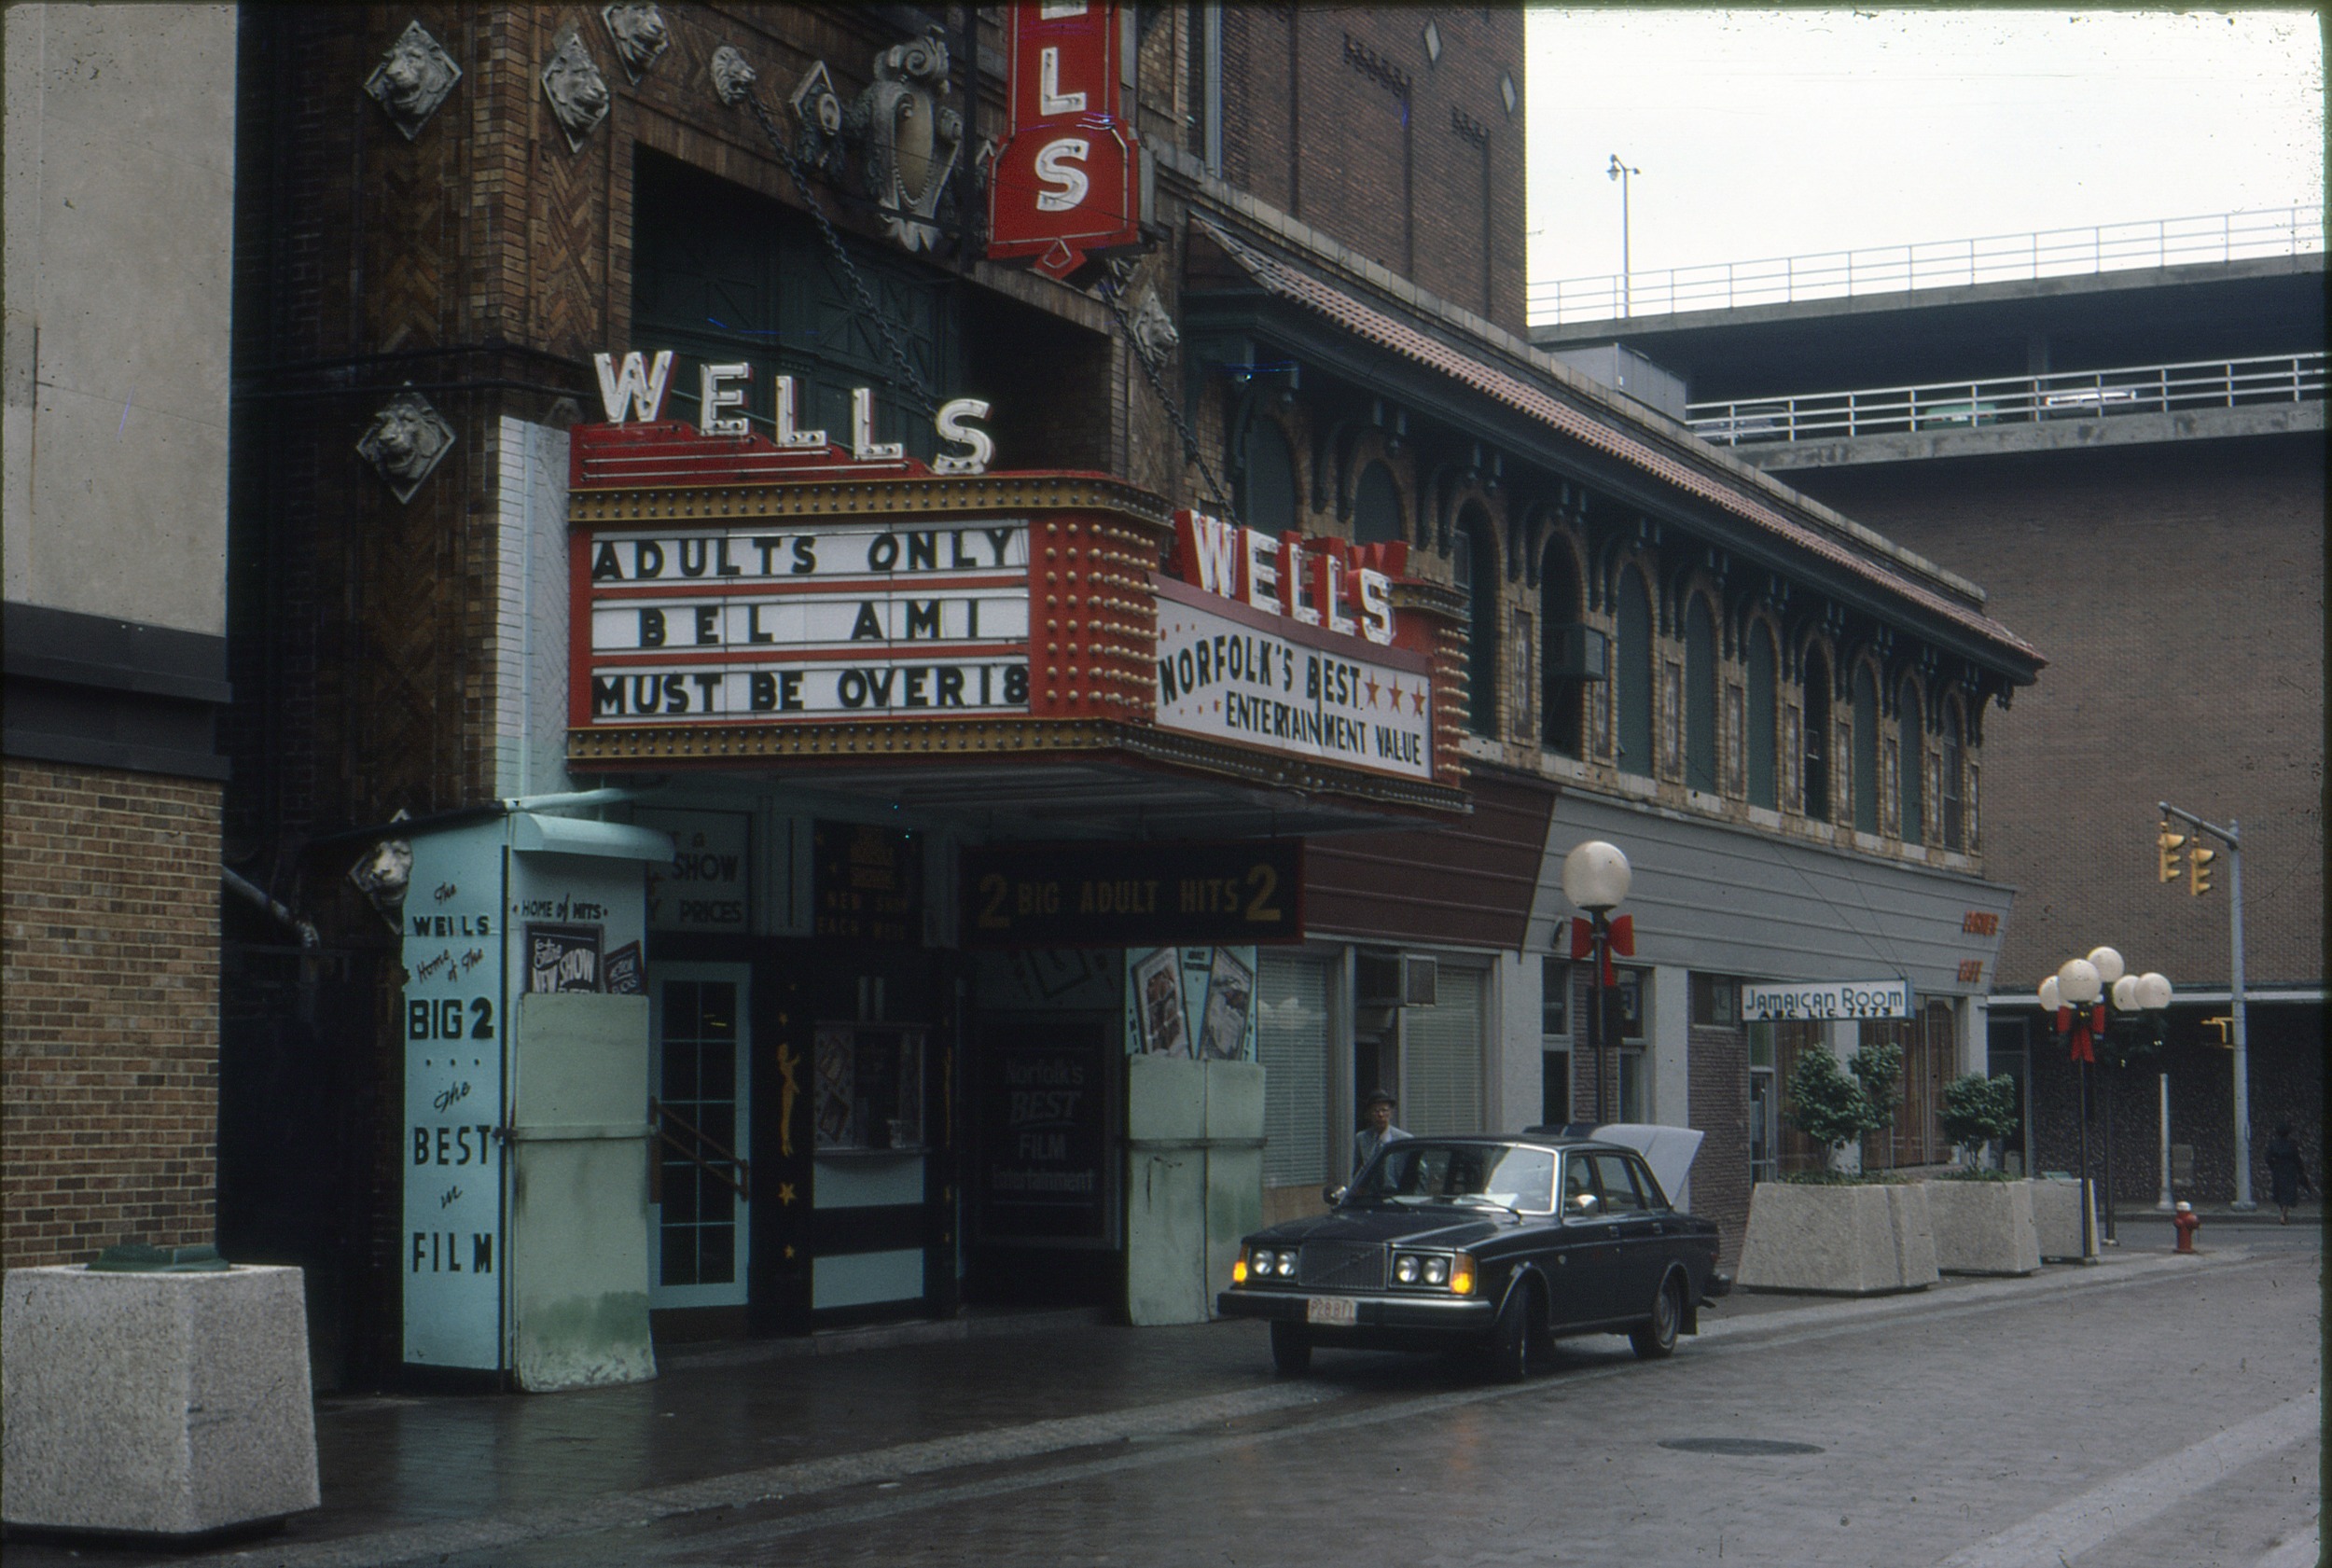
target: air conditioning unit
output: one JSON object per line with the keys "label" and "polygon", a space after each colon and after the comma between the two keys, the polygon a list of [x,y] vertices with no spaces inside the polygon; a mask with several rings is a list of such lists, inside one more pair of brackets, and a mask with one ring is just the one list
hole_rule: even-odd
{"label": "air conditioning unit", "polygon": [[1600,681],[1609,678],[1608,637],[1602,631],[1583,625],[1575,624],[1552,629],[1546,675],[1550,680]]}
{"label": "air conditioning unit", "polygon": [[1366,1009],[1437,1005],[1438,959],[1429,955],[1363,951],[1355,956],[1355,1001],[1358,1007]]}

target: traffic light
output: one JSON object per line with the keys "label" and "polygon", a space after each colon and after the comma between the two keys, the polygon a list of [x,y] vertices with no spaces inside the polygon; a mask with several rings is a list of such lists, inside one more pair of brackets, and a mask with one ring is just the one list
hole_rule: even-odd
{"label": "traffic light", "polygon": [[2217,857],[2218,852],[2198,844],[2188,853],[2190,895],[2199,896],[2211,891],[2211,865]]}
{"label": "traffic light", "polygon": [[2158,867],[2159,881],[2166,883],[2176,881],[2181,874],[2180,852],[2187,842],[2187,836],[2172,830],[2168,820],[2164,819],[2158,833]]}

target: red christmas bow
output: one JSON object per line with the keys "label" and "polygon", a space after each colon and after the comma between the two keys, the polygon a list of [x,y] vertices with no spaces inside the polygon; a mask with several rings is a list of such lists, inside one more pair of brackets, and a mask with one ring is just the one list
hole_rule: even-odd
{"label": "red christmas bow", "polygon": [[2057,1031],[2061,1036],[2070,1032],[2069,1061],[2078,1063],[2094,1063],[2096,1060],[2092,1045],[2093,1034],[2102,1034],[2105,1027],[2104,1007],[2101,1002],[2089,1009],[2078,1012],[2069,1006],[2061,1006],[2057,1018]]}
{"label": "red christmas bow", "polygon": [[[1610,955],[1634,956],[1632,918],[1630,914],[1610,919],[1606,926],[1607,941],[1600,983],[1607,989],[1617,984]],[[1571,940],[1571,957],[1575,960],[1588,958],[1594,951],[1593,923],[1586,918],[1575,918],[1572,923]]]}

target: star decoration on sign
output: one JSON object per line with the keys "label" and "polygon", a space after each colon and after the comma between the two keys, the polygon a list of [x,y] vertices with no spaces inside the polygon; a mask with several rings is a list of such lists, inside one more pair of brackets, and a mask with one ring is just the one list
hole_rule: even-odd
{"label": "star decoration on sign", "polygon": [[1425,706],[1426,689],[1422,686],[1413,690],[1411,698],[1415,714],[1422,716]]}
{"label": "star decoration on sign", "polygon": [[796,1192],[793,1183],[780,1183],[778,1192],[779,1202],[784,1205],[789,1205],[796,1201]]}
{"label": "star decoration on sign", "polygon": [[1365,688],[1368,695],[1368,706],[1372,709],[1378,706],[1381,688],[1380,684],[1371,673]]}

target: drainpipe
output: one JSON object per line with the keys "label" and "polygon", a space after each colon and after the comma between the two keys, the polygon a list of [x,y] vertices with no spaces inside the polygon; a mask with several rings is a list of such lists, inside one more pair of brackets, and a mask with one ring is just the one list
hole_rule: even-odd
{"label": "drainpipe", "polygon": [[303,951],[313,952],[321,949],[321,938],[316,927],[257,885],[229,867],[221,866],[222,884],[229,890],[264,911],[281,924],[296,932]]}

